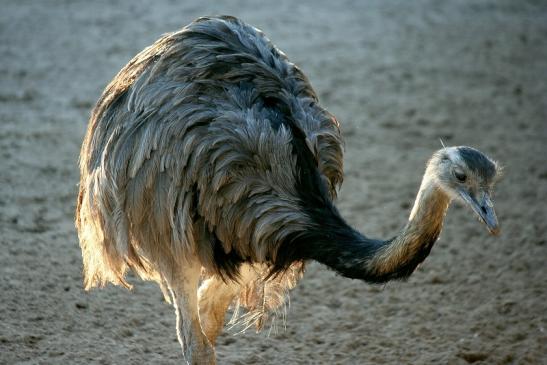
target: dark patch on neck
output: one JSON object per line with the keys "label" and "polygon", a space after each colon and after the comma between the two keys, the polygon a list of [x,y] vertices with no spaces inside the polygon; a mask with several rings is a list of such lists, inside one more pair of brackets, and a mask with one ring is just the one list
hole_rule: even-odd
{"label": "dark patch on neck", "polygon": [[457,150],[461,157],[472,171],[488,180],[490,180],[495,176],[496,172],[496,167],[494,163],[486,156],[479,151],[470,147],[465,146],[461,147],[458,147]]}
{"label": "dark patch on neck", "polygon": [[301,211],[307,216],[311,223],[301,231],[292,233],[284,240],[278,249],[270,275],[275,275],[287,269],[293,262],[312,259],[324,264],[345,276],[366,279],[361,266],[360,272],[351,273],[343,263],[358,257],[366,257],[373,254],[380,246],[381,241],[371,240],[365,237],[350,227],[341,216],[331,200],[325,181],[320,174],[316,158],[307,145],[305,133],[290,116],[290,111],[282,110],[283,115],[282,124],[291,131],[292,135],[291,145],[296,158],[297,176],[295,184]]}
{"label": "dark patch on neck", "polygon": [[369,265],[368,261],[378,254],[382,248],[392,243],[393,239],[385,241],[368,238],[350,227],[340,215],[330,198],[324,181],[320,175],[316,160],[305,141],[306,136],[302,130],[290,120],[285,120],[284,125],[290,128],[293,138],[291,142],[297,161],[298,172],[296,184],[302,211],[308,216],[311,222],[310,226],[300,232],[296,232],[288,236],[278,249],[270,276],[285,271],[294,261],[313,259],[325,265],[345,277],[363,280],[373,283],[381,283],[396,279],[404,279],[411,275],[416,268],[429,254],[441,230],[432,231],[428,236],[422,238],[422,243],[408,261],[397,265],[394,271],[382,272]]}

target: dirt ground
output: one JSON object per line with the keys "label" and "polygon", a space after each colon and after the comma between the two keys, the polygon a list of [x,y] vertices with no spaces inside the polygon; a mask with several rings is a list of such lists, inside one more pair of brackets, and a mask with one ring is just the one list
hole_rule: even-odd
{"label": "dirt ground", "polygon": [[369,236],[389,237],[404,225],[427,158],[440,146],[439,137],[448,145],[471,145],[488,153],[505,165],[505,177],[499,184],[494,200],[503,231],[501,237],[491,237],[468,209],[457,205],[449,210],[444,230],[431,255],[409,281],[376,286],[339,277],[318,264],[311,264],[302,282],[292,293],[285,329],[257,334],[251,330],[241,335],[227,330],[219,340],[217,351],[219,364],[547,364],[547,1],[302,1],[278,0],[261,3],[240,1],[127,1],[120,4],[107,1],[55,1],[3,0],[0,13],[0,364],[171,364],[182,363],[174,328],[174,313],[155,284],[136,281],[133,292],[113,286],[85,293],[82,288],[80,251],[73,223],[78,178],[77,159],[90,110],[107,83],[131,57],[165,32],[176,30],[202,14],[233,14],[262,29],[309,76],[323,103],[340,120],[346,140],[346,179],[337,204],[348,221]]}

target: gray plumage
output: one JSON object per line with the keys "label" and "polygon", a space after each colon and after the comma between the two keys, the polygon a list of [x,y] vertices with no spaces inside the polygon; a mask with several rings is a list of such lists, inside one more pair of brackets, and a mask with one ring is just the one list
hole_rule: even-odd
{"label": "gray plumage", "polygon": [[435,153],[429,163],[407,225],[397,237],[384,241],[367,238],[347,225],[333,203],[343,178],[343,144],[337,120],[318,104],[317,96],[303,73],[258,30],[232,17],[204,17],[175,33],[167,34],[133,58],[107,86],[92,113],[80,156],[81,176],[76,221],[83,256],[85,289],[111,282],[129,287],[124,275],[129,268],[144,279],[158,281],[167,300],[173,301],[177,316],[177,333],[186,361],[197,363],[215,363],[214,343],[223,326],[225,311],[231,303],[248,309],[244,318],[261,329],[269,313],[283,307],[286,293],[301,278],[306,260],[315,259],[347,277],[379,282],[406,277],[426,258],[440,233],[446,209],[452,199],[464,200],[494,233],[498,233],[497,221],[489,195],[499,169],[496,164],[482,153],[468,147],[450,147]]}
{"label": "gray plumage", "polygon": [[[317,98],[306,77],[258,30],[230,17],[201,18],[179,31],[165,35],[134,58],[105,89],[92,114],[80,157],[81,178],[76,220],[83,254],[86,289],[109,282],[130,287],[123,276],[130,267],[142,278],[157,281],[166,293],[170,284],[178,280],[179,271],[196,256],[209,275],[222,274],[214,259],[214,245],[219,242],[226,254],[233,253],[252,262],[261,263],[271,260],[284,237],[292,231],[304,229],[309,220],[299,209],[294,183],[297,166],[290,145],[291,133],[278,119],[285,117],[276,109],[266,105],[272,97],[287,107],[306,135],[334,196],[342,180],[342,152],[340,132],[336,120],[317,104]],[[258,326],[262,326],[265,314],[284,304],[284,292],[295,285],[303,270],[303,263],[296,262],[282,275],[266,280],[268,265],[255,267],[256,278],[241,287],[238,303],[246,307]]]}
{"label": "gray plumage", "polygon": [[[127,264],[143,270],[145,275],[156,275],[159,267],[170,267],[187,254],[197,253],[205,267],[213,272],[212,249],[207,243],[197,245],[198,240],[211,241],[197,236],[214,230],[227,253],[235,249],[240,256],[259,262],[275,257],[278,244],[290,230],[306,226],[308,218],[299,212],[294,182],[297,167],[290,145],[291,133],[282,125],[276,130],[271,128],[271,118],[279,118],[263,105],[269,96],[282,99],[307,136],[333,195],[342,180],[342,152],[340,132],[334,118],[318,105],[316,96],[304,75],[257,30],[234,19],[225,17],[221,19],[202,18],[180,31],[166,35],[138,55],[120,72],[106,89],[93,112],[81,155],[81,176],[78,227],[94,222],[90,240],[82,235],[84,250],[92,257],[96,256],[95,237],[103,236],[98,251],[108,251],[109,265],[100,267],[102,260],[86,260],[86,287],[111,281],[126,284],[122,276]],[[87,212],[99,215],[98,219],[86,216]]]}

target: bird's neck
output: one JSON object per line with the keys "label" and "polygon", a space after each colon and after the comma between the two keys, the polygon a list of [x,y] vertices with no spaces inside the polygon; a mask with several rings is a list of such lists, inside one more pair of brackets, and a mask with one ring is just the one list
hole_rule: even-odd
{"label": "bird's neck", "polygon": [[386,241],[367,238],[351,228],[341,218],[333,224],[321,225],[322,234],[318,234],[315,239],[306,250],[306,258],[310,258],[320,262],[332,268],[343,276],[362,279],[371,282],[383,282],[394,279],[408,277],[427,256],[441,231],[444,218],[450,202],[449,196],[441,190],[430,175],[426,172],[408,221],[400,234]]}
{"label": "bird's neck", "polygon": [[446,213],[450,203],[450,197],[444,192],[439,187],[426,172],[407,223],[399,235],[388,241],[383,242],[368,264],[368,268],[380,278],[384,277],[388,280],[392,278],[405,277],[409,276],[420,263],[428,256],[433,245],[440,235]]}

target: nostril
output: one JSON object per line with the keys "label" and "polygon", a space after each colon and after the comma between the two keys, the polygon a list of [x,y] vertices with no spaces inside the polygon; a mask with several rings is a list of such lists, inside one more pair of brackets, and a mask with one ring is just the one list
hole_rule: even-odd
{"label": "nostril", "polygon": [[486,208],[482,206],[481,209],[484,214],[487,214],[487,212]]}

